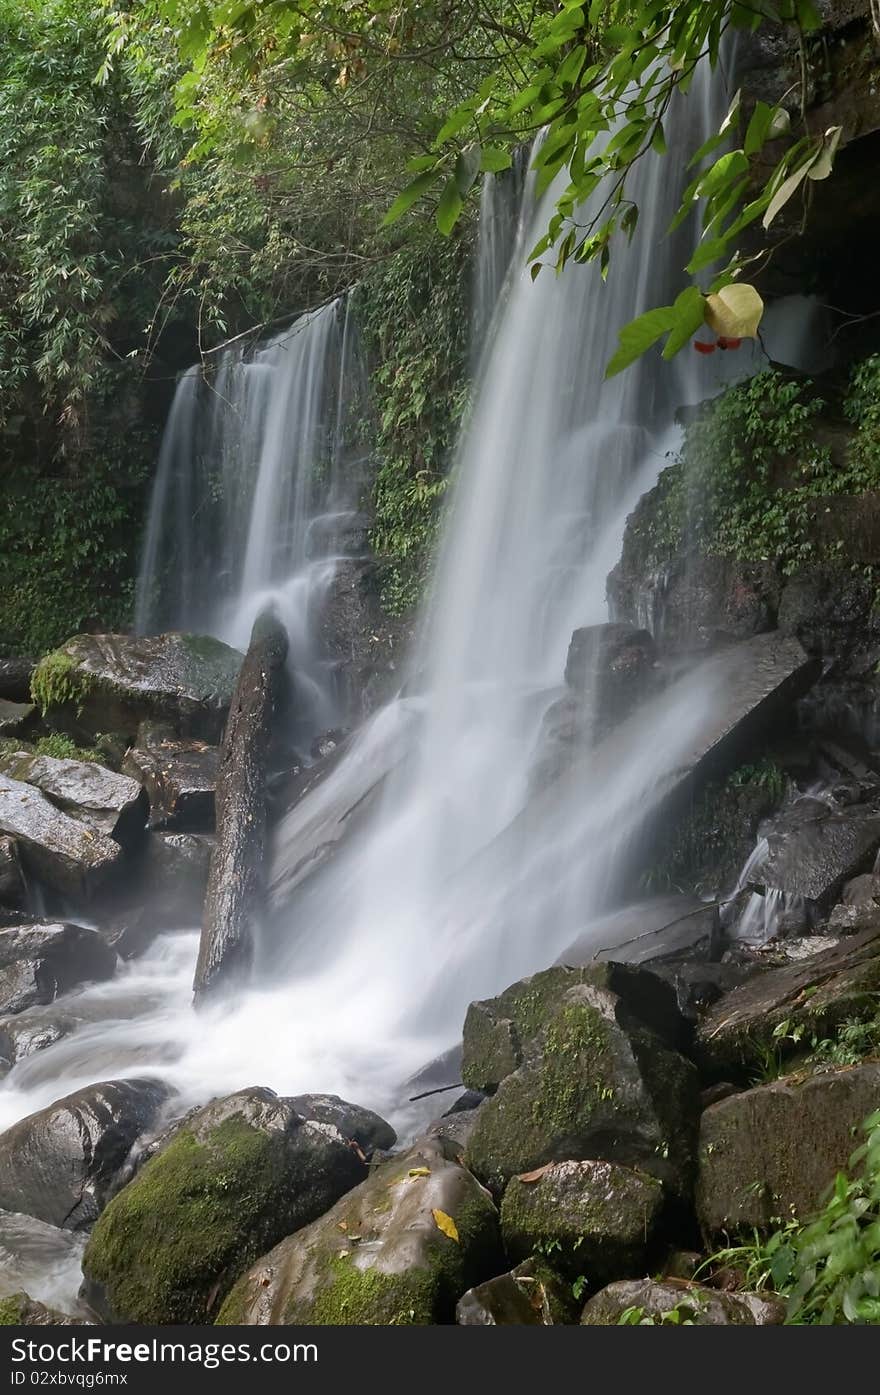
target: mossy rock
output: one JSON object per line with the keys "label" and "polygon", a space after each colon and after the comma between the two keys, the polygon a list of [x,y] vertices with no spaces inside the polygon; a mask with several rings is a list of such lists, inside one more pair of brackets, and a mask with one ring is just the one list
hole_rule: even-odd
{"label": "mossy rock", "polygon": [[[513,1176],[552,1162],[595,1158],[637,1167],[666,1182],[675,1195],[686,1196],[691,1186],[698,1108],[698,1082],[695,1067],[637,1019],[627,1001],[607,986],[618,966],[602,965],[576,971],[557,969],[507,990],[503,1011],[510,1011],[522,1064],[502,1078],[496,1093],[481,1107],[466,1153],[468,1166],[498,1194]],[[674,994],[670,986],[655,979],[661,1004]]]}
{"label": "mossy rock", "polygon": [[[761,973],[725,994],[712,1006],[699,1025],[694,1042],[695,1057],[704,1074],[712,1078],[748,1081],[768,1059],[780,1059],[796,1050],[798,1040],[830,1037],[845,1020],[873,1018],[880,993],[880,936],[874,927],[810,958]],[[788,1025],[777,1035],[783,1022]]]}
{"label": "mossy rock", "polygon": [[282,1242],[239,1281],[223,1305],[217,1321],[222,1324],[367,1325],[429,1325],[453,1321],[456,1301],[465,1290],[495,1274],[503,1265],[496,1209],[489,1194],[457,1160],[441,1138],[418,1141],[407,1153],[385,1162],[320,1220]]}
{"label": "mossy rock", "polygon": [[527,1257],[536,1251],[551,1255],[555,1266],[572,1279],[583,1275],[591,1286],[644,1272],[663,1208],[663,1185],[647,1174],[607,1162],[586,1160],[555,1163],[535,1173],[512,1178],[504,1193],[501,1208],[501,1226],[505,1249],[513,1260]]}
{"label": "mossy rock", "polygon": [[313,1221],[367,1174],[360,1150],[331,1125],[304,1120],[291,1104],[267,1090],[251,1089],[212,1103],[188,1118],[107,1207],[90,1237],[83,1263],[89,1303],[108,1320],[159,1324],[211,1322],[226,1292],[244,1269],[282,1237]]}
{"label": "mossy rock", "polygon": [[577,1303],[573,1296],[572,1285],[564,1279],[540,1256],[532,1256],[513,1269],[467,1291],[458,1302],[456,1309],[456,1322],[460,1325],[570,1325],[577,1321]]}
{"label": "mossy rock", "polygon": [[774,1296],[744,1292],[728,1293],[694,1283],[668,1282],[646,1279],[613,1282],[591,1298],[583,1310],[581,1325],[780,1325],[784,1322],[785,1305]]}
{"label": "mossy rock", "polygon": [[617,995],[620,1013],[660,1034],[670,1045],[679,1045],[684,1027],[673,989],[652,973],[628,964],[596,961],[577,968],[558,965],[514,983],[495,998],[470,1004],[463,1029],[462,1080],[471,1089],[490,1092],[522,1065],[531,1044],[558,1009],[566,992],[582,983]]}
{"label": "mossy rock", "polygon": [[51,1308],[33,1299],[26,1292],[20,1291],[8,1296],[0,1298],[0,1326],[57,1326],[80,1325],[80,1321]]}
{"label": "mossy rock", "polygon": [[696,1199],[698,1218],[705,1235],[718,1238],[774,1228],[793,1214],[804,1220],[818,1210],[837,1173],[845,1169],[858,1141],[858,1127],[880,1102],[880,1062],[871,1062],[811,1076],[782,1079],[729,1097],[703,1111],[700,1129]]}
{"label": "mossy rock", "polygon": [[90,743],[100,734],[113,733],[132,742],[142,721],[169,723],[177,735],[216,743],[221,737],[243,655],[213,637],[172,633],[158,636],[78,635],[39,661],[32,678],[32,695],[50,724]]}

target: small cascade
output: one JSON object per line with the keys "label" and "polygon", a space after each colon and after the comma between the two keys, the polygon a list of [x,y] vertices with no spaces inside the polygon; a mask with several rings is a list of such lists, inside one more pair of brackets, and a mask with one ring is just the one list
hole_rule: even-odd
{"label": "small cascade", "polygon": [[760,947],[776,937],[784,916],[801,912],[803,908],[803,899],[773,888],[753,889],[761,880],[761,870],[769,855],[769,844],[766,837],[759,837],[753,850],[741,870],[724,919],[728,935],[732,939],[753,947]]}
{"label": "small cascade", "polygon": [[314,621],[339,559],[360,545],[357,509],[364,463],[357,427],[365,390],[357,337],[348,296],[300,317],[289,328],[253,348],[232,347],[209,369],[191,368],[180,379],[168,419],[153,494],[137,592],[136,628],[141,634],[177,629],[211,634],[244,648],[259,609],[271,600],[283,617],[290,633],[291,663],[301,688],[301,703],[312,704],[314,730],[333,724],[332,682],[314,639]]}

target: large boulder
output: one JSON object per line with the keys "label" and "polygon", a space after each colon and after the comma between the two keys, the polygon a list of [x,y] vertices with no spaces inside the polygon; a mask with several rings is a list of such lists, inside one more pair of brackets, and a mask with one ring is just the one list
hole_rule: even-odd
{"label": "large boulder", "polygon": [[610,1162],[586,1160],[559,1162],[510,1179],[501,1203],[501,1228],[506,1252],[512,1260],[524,1259],[535,1252],[552,1253],[554,1265],[571,1278],[584,1276],[592,1287],[645,1270],[663,1207],[663,1186],[654,1177]]}
{"label": "large boulder", "polygon": [[39,662],[32,679],[32,690],[44,713],[55,725],[66,725],[90,737],[112,732],[132,741],[142,720],[171,723],[177,735],[214,742],[221,736],[242,654],[212,637],[171,633],[157,636],[77,635]]}
{"label": "large boulder", "polygon": [[[702,1070],[717,1078],[746,1078],[770,1055],[792,1052],[798,1038],[809,1041],[812,1036],[827,1037],[847,1018],[866,1018],[874,1015],[880,984],[880,936],[874,928],[851,938],[810,958],[756,975],[724,995],[711,1007],[698,1026],[693,1047]],[[785,1032],[777,1035],[777,1028],[788,1022]]]}
{"label": "large boulder", "polygon": [[857,1142],[860,1123],[880,1104],[880,1063],[874,1062],[811,1076],[785,1078],[728,1097],[704,1110],[700,1125],[697,1213],[706,1236],[732,1235],[770,1227],[794,1214],[803,1221],[819,1208],[838,1171],[845,1169]]}
{"label": "large boulder", "polygon": [[559,957],[557,963],[576,967],[589,964],[599,956],[621,962],[640,964],[686,959],[708,960],[720,957],[721,937],[718,908],[715,903],[702,901],[694,896],[672,893],[656,896],[609,913],[591,923]]}
{"label": "large boulder", "polygon": [[589,1300],[580,1319],[582,1325],[657,1325],[782,1325],[785,1313],[784,1304],[773,1296],[743,1292],[724,1292],[698,1284],[646,1279],[613,1282]]}
{"label": "large boulder", "polygon": [[76,1019],[59,1005],[51,1006],[38,1005],[25,1009],[19,1013],[0,1018],[0,1077],[19,1062],[52,1045],[71,1033],[77,1026]]}
{"label": "large boulder", "polygon": [[28,702],[30,695],[30,683],[35,664],[34,659],[10,657],[0,659],[0,699],[16,702]]}
{"label": "large boulder", "polygon": [[107,883],[122,854],[118,843],[93,831],[56,807],[43,793],[32,786],[0,773],[0,831],[14,838],[26,873],[64,895],[88,900]]}
{"label": "large boulder", "polygon": [[84,1256],[85,1292],[92,1307],[109,1320],[157,1324],[209,1322],[238,1275],[284,1236],[312,1222],[367,1175],[361,1149],[332,1124],[305,1120],[289,1102],[264,1089],[252,1088],[213,1102],[184,1120],[106,1208],[92,1233]]}
{"label": "large boulder", "polygon": [[350,1103],[335,1095],[307,1094],[288,1098],[287,1102],[300,1116],[309,1121],[337,1129],[343,1137],[355,1144],[368,1159],[376,1151],[391,1150],[397,1141],[397,1134],[390,1124],[373,1111]]}
{"label": "large boulder", "polygon": [[468,1166],[492,1188],[500,1191],[511,1177],[559,1160],[601,1159],[639,1168],[666,1182],[674,1193],[686,1196],[691,1182],[698,1102],[696,1068],[668,1043],[680,1027],[673,988],[653,976],[626,965],[601,964],[579,969],[553,968],[513,986],[497,999],[471,1005],[466,1022],[462,1078],[472,1088],[496,1090],[481,1108],[466,1150]]}
{"label": "large boulder", "polygon": [[123,761],[123,772],[144,786],[149,802],[149,823],[151,829],[184,829],[207,832],[213,831],[215,819],[215,796],[218,762],[218,748],[199,741],[163,741],[156,744],[130,748]]}
{"label": "large boulder", "polygon": [[25,921],[0,928],[0,1013],[18,1013],[33,1006],[52,1002],[61,994],[85,982],[105,980],[113,976],[116,968],[116,954],[95,931],[78,925],[47,921]]}
{"label": "large boulder", "polygon": [[109,1081],[86,1087],[25,1118],[0,1135],[0,1208],[30,1215],[49,1224],[68,1229],[86,1228],[94,1221],[110,1194],[135,1140],[152,1126],[167,1095],[167,1089],[153,1080]]}
{"label": "large boulder", "polygon": [[458,1325],[534,1325],[545,1326],[570,1324],[576,1320],[575,1307],[571,1286],[538,1257],[531,1257],[510,1271],[468,1290],[456,1304],[456,1321]]}
{"label": "large boulder", "polygon": [[778,892],[811,904],[818,909],[826,910],[834,903],[846,882],[858,873],[868,871],[873,864],[880,844],[880,811],[869,805],[851,805],[847,807],[830,807],[824,800],[802,799],[773,820],[766,832],[768,852],[755,871],[754,885],[763,892]]}
{"label": "large boulder", "polygon": [[584,627],[573,631],[564,672],[566,690],[545,712],[539,737],[538,752],[531,779],[536,789],[557,778],[574,756],[585,747],[593,744],[630,714],[648,695],[655,681],[656,653],[653,639],[648,631],[625,623],[609,623]]}
{"label": "large boulder", "polygon": [[138,782],[90,761],[64,759],[18,751],[0,758],[0,771],[14,779],[38,788],[59,808],[95,832],[124,844],[133,842],[143,831],[146,823],[147,799]]}
{"label": "large boulder", "polygon": [[218,1320],[221,1324],[366,1325],[427,1325],[453,1321],[456,1300],[465,1290],[497,1273],[502,1266],[497,1213],[491,1197],[459,1162],[453,1160],[442,1140],[424,1138],[403,1154],[384,1163],[319,1221],[282,1242],[242,1277],[223,1305]]}

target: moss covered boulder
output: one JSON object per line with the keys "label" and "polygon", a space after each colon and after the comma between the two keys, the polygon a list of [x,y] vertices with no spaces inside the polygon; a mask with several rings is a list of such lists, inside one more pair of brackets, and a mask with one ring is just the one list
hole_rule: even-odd
{"label": "moss covered boulder", "polygon": [[452,1156],[453,1149],[441,1139],[423,1139],[404,1154],[385,1162],[319,1221],[282,1242],[242,1277],[224,1304],[217,1321],[224,1324],[385,1325],[426,1325],[453,1322],[456,1300],[468,1289],[490,1277],[503,1267],[496,1207],[486,1189]]}
{"label": "moss covered boulder", "polygon": [[719,1291],[699,1284],[646,1279],[614,1282],[599,1292],[587,1303],[581,1318],[582,1325],[781,1325],[784,1319],[785,1305],[771,1295]]}
{"label": "moss covered boulder", "polygon": [[[499,1193],[512,1177],[552,1162],[598,1158],[642,1169],[665,1182],[675,1195],[686,1196],[691,1186],[698,1111],[698,1079],[694,1066],[669,1044],[669,1034],[679,1022],[673,988],[651,975],[619,965],[597,965],[577,970],[558,967],[513,986],[497,1000],[472,1007],[465,1033],[464,1079],[470,1085],[498,1083],[495,1094],[482,1107],[467,1146],[467,1165],[488,1185]],[[625,982],[644,981],[644,1001],[622,990]]]}
{"label": "moss covered boulder", "polygon": [[505,1190],[501,1208],[502,1235],[508,1256],[520,1260],[536,1251],[553,1254],[554,1265],[570,1277],[584,1276],[592,1286],[644,1272],[663,1207],[663,1184],[647,1174],[604,1161],[584,1160],[555,1163],[512,1179]]}
{"label": "moss covered boulder", "polygon": [[456,1322],[460,1325],[535,1325],[544,1326],[573,1324],[577,1319],[577,1304],[573,1297],[571,1284],[552,1269],[546,1261],[533,1256],[513,1269],[467,1291],[456,1305]]}
{"label": "moss covered boulder", "polygon": [[844,1170],[857,1143],[860,1123],[880,1104],[880,1061],[809,1076],[785,1078],[729,1097],[707,1108],[701,1118],[696,1202],[699,1221],[706,1235],[716,1237],[769,1228],[794,1214],[803,1221],[819,1208],[838,1171]]}
{"label": "moss covered boulder", "polygon": [[21,1291],[0,1299],[0,1326],[49,1326],[82,1325],[82,1320],[71,1317],[48,1307],[32,1298],[25,1292]]}
{"label": "moss covered boulder", "polygon": [[333,1125],[303,1118],[290,1103],[266,1089],[252,1088],[213,1102],[185,1119],[105,1210],[89,1239],[83,1262],[88,1302],[110,1321],[165,1324],[210,1322],[237,1276],[279,1239],[315,1220],[367,1174],[361,1149]]}
{"label": "moss covered boulder", "polygon": [[92,739],[99,734],[115,733],[133,742],[141,721],[169,723],[177,735],[216,742],[221,736],[243,655],[213,637],[171,633],[157,636],[78,635],[42,659],[32,674],[32,696],[52,724]]}
{"label": "moss covered boulder", "polygon": [[[880,936],[876,926],[812,957],[753,977],[720,998],[707,1013],[698,1027],[694,1044],[696,1059],[706,1075],[720,1079],[748,1079],[768,1056],[795,1050],[798,1037],[804,1040],[832,1035],[835,1028],[847,1019],[874,1017],[880,990]],[[788,1022],[785,1032],[777,1036],[775,1029]]]}

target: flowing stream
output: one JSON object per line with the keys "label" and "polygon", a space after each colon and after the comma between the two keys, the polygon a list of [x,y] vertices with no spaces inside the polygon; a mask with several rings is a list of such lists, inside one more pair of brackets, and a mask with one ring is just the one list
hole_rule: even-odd
{"label": "flowing stream", "polygon": [[[665,236],[691,156],[727,108],[722,83],[699,71],[687,100],[669,112],[668,155],[640,160],[635,177],[641,224],[630,246],[618,246],[606,284],[592,268],[545,269],[533,284],[525,259],[549,213],[521,170],[515,187],[492,179],[484,190],[474,332],[483,346],[471,413],[459,445],[440,556],[403,693],[369,720],[331,776],[289,813],[277,833],[272,881],[273,908],[250,989],[195,1013],[190,996],[198,934],[193,926],[160,936],[145,955],[122,966],[114,980],[66,996],[61,1007],[77,1028],[17,1065],[0,1088],[0,1128],[96,1079],[161,1076],[177,1091],[175,1109],[257,1083],[284,1093],[331,1091],[382,1111],[407,1128],[408,1078],[458,1040],[467,1003],[550,963],[616,903],[620,870],[669,774],[685,763],[719,696],[711,665],[679,680],[628,733],[619,760],[591,763],[588,755],[555,797],[533,798],[546,715],[558,699],[572,630],[607,619],[606,578],[619,556],[625,519],[679,442],[675,411],[716,391],[721,364],[686,350],[668,365],[653,353],[617,379],[603,381],[621,324],[675,294],[695,228]],[[364,386],[348,303],[333,303],[249,353],[228,349],[210,376],[192,369],[179,384],[160,461],[138,595],[139,629],[203,628],[241,645],[266,599],[279,605],[292,633],[293,668],[308,680],[315,731],[332,719],[332,695],[312,625],[339,556],[352,551],[364,468],[352,427]],[[325,865],[305,880],[297,872],[307,841],[355,805],[362,811]]]}

